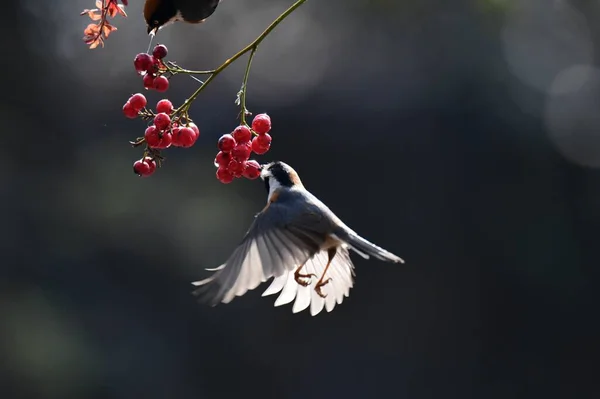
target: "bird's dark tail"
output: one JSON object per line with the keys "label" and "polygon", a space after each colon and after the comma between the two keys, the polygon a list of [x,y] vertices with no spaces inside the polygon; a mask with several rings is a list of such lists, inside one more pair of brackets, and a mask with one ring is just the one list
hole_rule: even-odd
{"label": "bird's dark tail", "polygon": [[350,248],[362,256],[367,259],[371,256],[383,261],[398,263],[405,263],[403,259],[374,244],[363,238],[354,232],[344,229],[343,231],[339,231],[335,233],[337,237],[348,244]]}

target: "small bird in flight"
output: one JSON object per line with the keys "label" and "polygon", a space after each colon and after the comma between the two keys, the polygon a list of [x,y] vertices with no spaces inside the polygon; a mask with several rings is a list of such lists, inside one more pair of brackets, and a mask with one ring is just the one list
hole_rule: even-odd
{"label": "small bird in flight", "polygon": [[268,195],[267,205],[256,217],[240,244],[225,263],[214,269],[206,269],[214,272],[209,278],[191,283],[198,287],[192,293],[213,306],[219,303],[227,303],[273,277],[273,280],[262,296],[280,293],[275,302],[275,307],[294,301],[292,312],[297,313],[310,307],[310,314],[314,316],[325,308],[328,313],[347,296],[353,285],[354,267],[348,250],[352,250],[366,259],[372,256],[380,260],[396,263],[404,263],[403,259],[377,246],[363,238],[343,223],[328,207],[305,188],[295,170],[283,162],[277,161],[262,166],[260,177],[264,182]]}

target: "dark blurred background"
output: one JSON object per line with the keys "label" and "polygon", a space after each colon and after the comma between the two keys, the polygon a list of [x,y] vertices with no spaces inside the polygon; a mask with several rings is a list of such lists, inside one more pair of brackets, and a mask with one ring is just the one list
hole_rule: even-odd
{"label": "dark blurred background", "polygon": [[[166,166],[146,180],[134,176],[130,166],[142,153],[127,143],[144,132],[144,121],[124,119],[120,108],[129,96],[143,87],[132,66],[133,56],[148,46],[139,0],[130,0],[127,19],[114,19],[117,30],[102,49],[88,50],[80,38],[89,20],[78,13],[95,5],[93,0],[60,1],[26,0],[5,2],[2,25],[3,92],[0,107],[3,134],[0,149],[1,234],[0,305],[0,398],[37,398],[323,398],[599,398],[598,356],[598,240],[600,236],[600,2],[592,1],[309,0],[261,45],[249,81],[248,108],[255,113],[267,111],[273,119],[273,149],[259,161],[284,160],[296,168],[307,186],[360,234],[406,259],[406,265],[391,265],[354,256],[358,278],[349,298],[329,314],[291,313],[291,305],[273,308],[274,297],[260,298],[268,283],[227,305],[210,308],[196,304],[189,284],[226,259],[266,200],[263,184],[242,179],[226,186],[215,180],[213,162],[218,137],[236,127],[235,96],[242,80],[243,59],[220,75],[193,105],[191,115],[201,128],[201,138],[191,150],[168,149]],[[292,0],[224,0],[212,17],[203,26],[172,25],[159,32],[156,40],[169,46],[169,58],[191,69],[214,69],[262,31]],[[167,96],[179,104],[198,86],[189,77],[176,77]],[[148,91],[150,105],[164,96]]]}

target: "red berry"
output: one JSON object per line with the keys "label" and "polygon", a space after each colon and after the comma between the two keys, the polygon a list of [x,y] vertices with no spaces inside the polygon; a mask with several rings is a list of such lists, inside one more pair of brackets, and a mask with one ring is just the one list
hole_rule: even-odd
{"label": "red berry", "polygon": [[173,106],[170,100],[166,99],[162,99],[157,103],[156,108],[156,112],[159,113],[163,113],[170,114],[173,110]]}
{"label": "red berry", "polygon": [[228,134],[224,134],[218,141],[218,147],[220,151],[226,152],[230,152],[236,145],[237,144],[235,140],[232,135]]}
{"label": "red berry", "polygon": [[144,162],[148,164],[150,167],[150,174],[151,174],[155,172],[157,167],[156,161],[149,157],[145,157],[144,160]]}
{"label": "red berry", "polygon": [[136,160],[133,165],[133,169],[134,173],[140,176],[144,176],[148,175],[150,168],[149,164],[145,162],[142,160]]}
{"label": "red berry", "polygon": [[234,178],[233,174],[226,168],[224,167],[219,167],[216,172],[216,176],[219,181],[224,184],[228,184],[232,182]]}
{"label": "red berry", "polygon": [[259,155],[261,155],[269,151],[272,139],[270,135],[266,133],[267,134],[260,135],[255,137],[252,141],[252,151]]}
{"label": "red berry", "polygon": [[179,142],[179,131],[183,128],[176,123],[173,123],[171,129],[172,136],[173,138],[172,145],[176,147],[180,147],[181,146]]}
{"label": "red berry", "polygon": [[144,88],[149,89],[153,89],[154,87],[154,80],[155,80],[154,76],[150,74],[146,74],[143,78],[143,84]]}
{"label": "red berry", "polygon": [[133,169],[134,173],[142,177],[147,177],[154,173],[156,169],[156,162],[149,157],[144,158],[136,161],[133,165]]}
{"label": "red berry", "polygon": [[173,135],[169,132],[162,132],[153,125],[150,125],[146,130],[144,136],[146,142],[148,147],[158,149],[166,149],[171,145],[173,141]]}
{"label": "red berry", "polygon": [[169,81],[166,77],[162,76],[159,76],[154,79],[153,86],[154,89],[159,92],[164,92],[168,90],[169,86]]}
{"label": "red berry", "polygon": [[197,137],[193,129],[186,127],[178,128],[173,141],[177,143],[176,145],[180,147],[187,148],[193,146],[196,141]]}
{"label": "red berry", "polygon": [[234,177],[241,177],[243,173],[246,168],[246,160],[240,161],[233,159],[232,159],[229,164],[227,168],[228,169],[230,173],[234,175]]}
{"label": "red berry", "polygon": [[246,162],[246,168],[243,173],[243,176],[251,180],[257,179],[260,176],[261,170],[260,164],[256,161],[254,160],[250,160]]}
{"label": "red berry", "polygon": [[269,116],[265,113],[261,114],[259,114],[255,116],[252,122],[252,130],[253,130],[260,135],[264,134],[269,132],[271,128],[271,120]]}
{"label": "red berry", "polygon": [[244,143],[249,142],[252,138],[252,132],[247,126],[241,125],[237,127],[236,127],[232,133],[232,135],[238,144],[239,143]]}
{"label": "red berry", "polygon": [[190,122],[188,127],[192,129],[194,132],[196,136],[196,141],[198,137],[199,137],[200,133],[199,129],[196,124],[195,124],[192,122]]}
{"label": "red berry", "polygon": [[272,136],[267,133],[266,133],[256,137],[257,141],[263,146],[270,146],[270,145],[272,141]]}
{"label": "red berry", "polygon": [[168,114],[164,113],[158,113],[154,118],[154,125],[160,130],[164,130],[166,129],[170,126],[171,120]]}
{"label": "red berry", "polygon": [[245,143],[239,143],[231,150],[231,154],[233,158],[234,159],[240,161],[247,161],[249,158],[251,154],[251,147],[250,147]]}
{"label": "red berry", "polygon": [[144,135],[144,138],[149,147],[153,147],[159,144],[160,139],[159,134],[158,135],[159,131],[154,125],[151,125],[146,128]]}
{"label": "red berry", "polygon": [[124,105],[122,109],[124,114],[127,118],[133,119],[137,117],[138,115],[138,110],[136,110],[133,106],[130,101],[127,101]]}
{"label": "red berry", "polygon": [[162,44],[159,44],[154,47],[152,55],[157,59],[162,59],[166,57],[168,53],[168,50],[166,46]]}
{"label": "red berry", "polygon": [[161,134],[162,136],[161,141],[158,147],[154,148],[160,149],[164,149],[168,148],[172,145],[173,137],[171,133],[171,132],[166,131],[168,132],[162,132]]}
{"label": "red berry", "polygon": [[152,67],[153,63],[154,62],[153,57],[146,53],[138,53],[134,59],[134,66],[137,72],[140,73],[146,71]]}
{"label": "red berry", "polygon": [[218,152],[214,161],[216,167],[228,167],[229,164],[232,159],[231,154],[232,153],[228,153],[220,151],[221,152]]}
{"label": "red berry", "polygon": [[146,72],[147,74],[156,75],[156,74],[159,70],[160,67],[162,63],[160,60],[155,58],[156,57],[151,56],[151,63],[147,69]]}
{"label": "red berry", "polygon": [[147,101],[144,95],[140,93],[135,93],[137,94],[132,95],[128,101],[129,102],[130,102],[132,107],[137,111],[139,111],[146,106],[147,102]]}

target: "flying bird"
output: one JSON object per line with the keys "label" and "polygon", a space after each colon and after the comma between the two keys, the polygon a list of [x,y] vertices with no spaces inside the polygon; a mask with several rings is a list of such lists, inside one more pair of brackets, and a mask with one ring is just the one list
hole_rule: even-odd
{"label": "flying bird", "polygon": [[380,260],[395,263],[404,263],[403,259],[364,239],[341,221],[328,207],[305,188],[295,170],[283,162],[277,161],[261,166],[261,177],[268,193],[268,200],[264,209],[256,215],[254,220],[241,242],[224,264],[214,269],[206,269],[214,273],[209,278],[191,283],[197,287],[193,292],[202,301],[214,306],[220,303],[227,303],[273,277],[271,284],[261,296],[279,294],[274,306],[288,304],[295,300],[292,311],[297,313],[310,307],[310,314],[314,316],[324,309],[329,312],[346,297],[353,286],[355,274],[349,251],[352,250],[368,260],[371,256]]}

